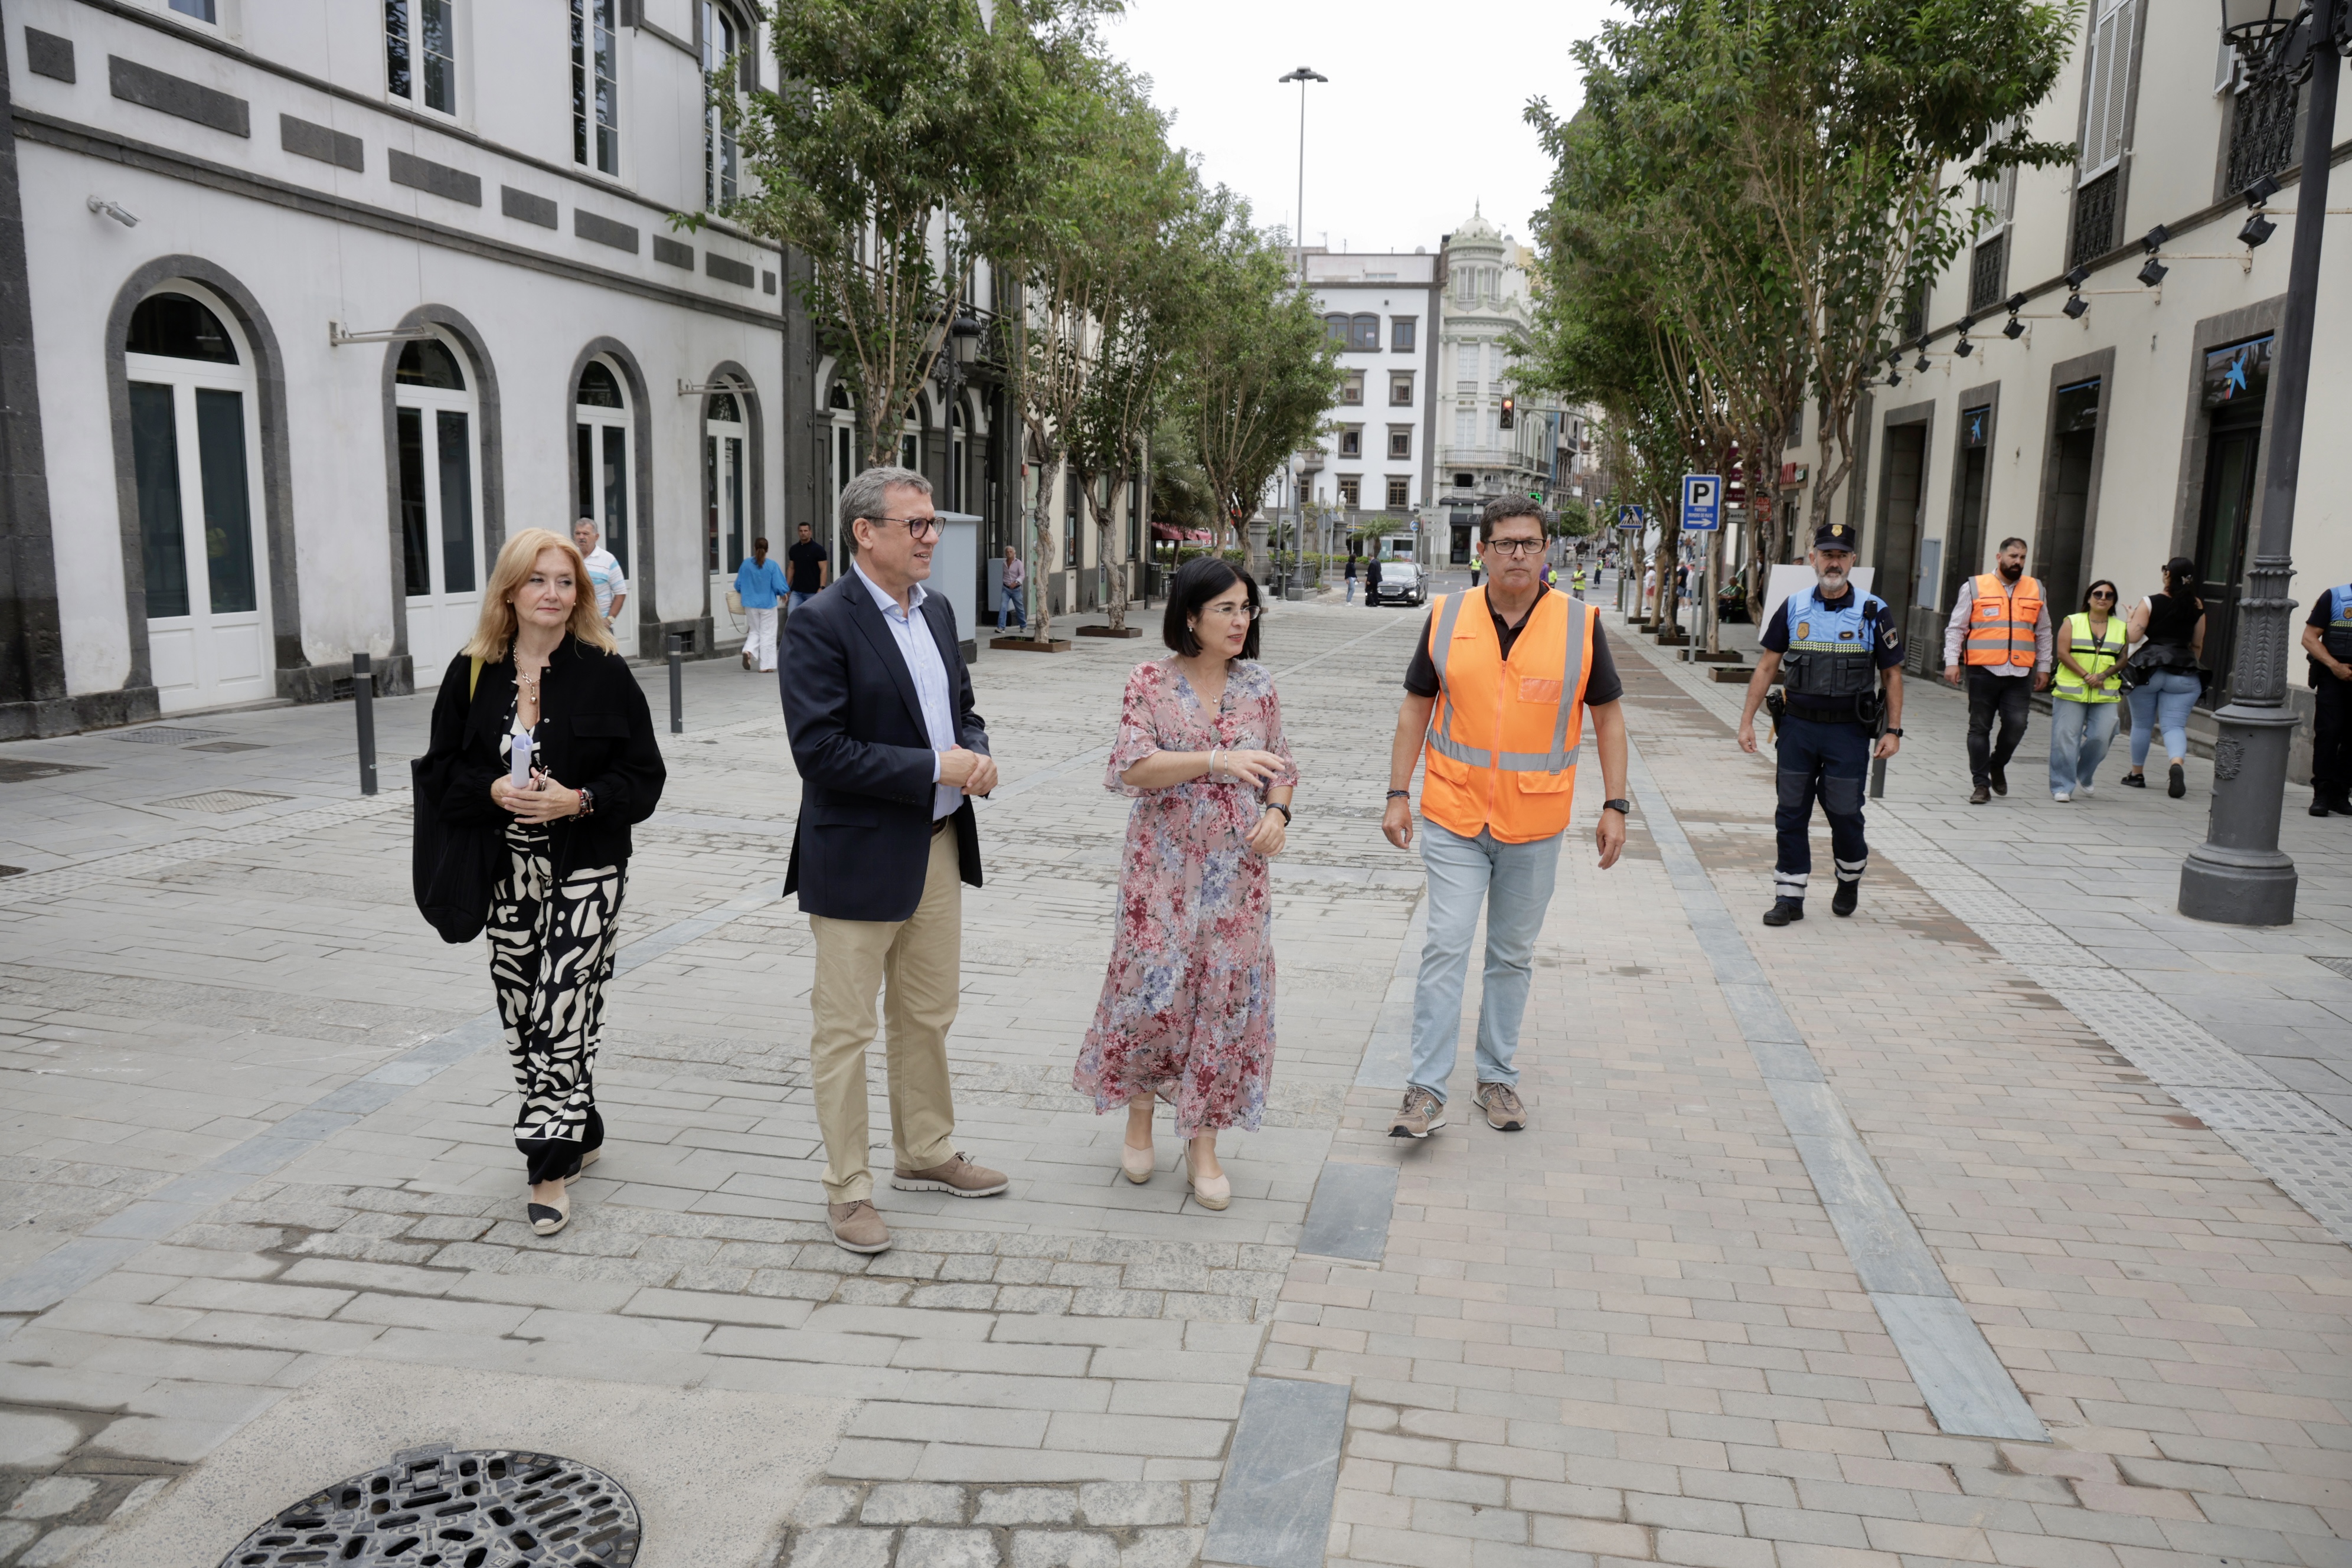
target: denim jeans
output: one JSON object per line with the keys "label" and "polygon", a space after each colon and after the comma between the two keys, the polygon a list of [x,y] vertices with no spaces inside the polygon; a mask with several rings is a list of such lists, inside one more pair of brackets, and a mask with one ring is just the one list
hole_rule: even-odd
{"label": "denim jeans", "polygon": [[2155,732],[2162,730],[2169,760],[2178,761],[2187,757],[2186,721],[2202,689],[2200,679],[2193,670],[2161,668],[2147,672],[2126,695],[2132,713],[2131,757],[2134,768],[2143,767]]}
{"label": "denim jeans", "polygon": [[2122,704],[2117,702],[2080,702],[2058,697],[2052,703],[2052,731],[2049,758],[2049,779],[2053,795],[2091,789],[2096,770],[2111,744],[2118,728]]}
{"label": "denim jeans", "polygon": [[1523,844],[1499,843],[1485,829],[1475,838],[1463,837],[1423,818],[1421,827],[1429,902],[1425,944],[1416,984],[1410,1085],[1426,1089],[1443,1102],[1456,1059],[1467,960],[1482,905],[1488,923],[1475,1052],[1477,1080],[1516,1086],[1518,1075],[1512,1064],[1529,990],[1533,948],[1552,895],[1562,835]]}
{"label": "denim jeans", "polygon": [[1005,587],[1001,590],[1000,605],[997,619],[997,629],[1001,632],[1006,629],[1008,616],[1015,626],[1025,626],[1025,612],[1022,587]]}

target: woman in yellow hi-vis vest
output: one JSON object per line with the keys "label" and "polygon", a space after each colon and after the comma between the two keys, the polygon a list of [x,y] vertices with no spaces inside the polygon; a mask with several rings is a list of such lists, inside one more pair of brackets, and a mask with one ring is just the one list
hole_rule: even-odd
{"label": "woman in yellow hi-vis vest", "polygon": [[2113,581],[2102,579],[2090,584],[2082,611],[2067,616],[2053,636],[2056,667],[2053,686],[2052,733],[2049,760],[2050,786],[2054,800],[2063,803],[2093,793],[2093,776],[2117,732],[2121,710],[2120,668],[2128,637],[2126,620],[2117,611],[2118,592]]}
{"label": "woman in yellow hi-vis vest", "polygon": [[1593,609],[1544,585],[1542,517],[1535,501],[1507,497],[1489,503],[1482,517],[1484,586],[1436,599],[1410,668],[1395,735],[1383,834],[1401,849],[1415,837],[1409,786],[1426,742],[1422,844],[1428,891],[1427,935],[1417,982],[1408,1084],[1391,1136],[1423,1138],[1442,1125],[1461,1026],[1463,990],[1472,939],[1483,908],[1487,926],[1483,993],[1476,1035],[1476,1100],[1491,1127],[1507,1132],[1528,1125],[1513,1058],[1531,980],[1533,949],[1552,894],[1559,851],[1569,822],[1586,711],[1591,711],[1605,790],[1594,833],[1601,868],[1614,865],[1625,841],[1627,754],[1618,679]]}

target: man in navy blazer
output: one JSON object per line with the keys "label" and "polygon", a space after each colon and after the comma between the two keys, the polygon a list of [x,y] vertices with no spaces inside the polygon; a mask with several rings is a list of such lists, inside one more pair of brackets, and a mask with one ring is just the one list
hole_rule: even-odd
{"label": "man in navy blazer", "polygon": [[883,466],[856,475],[843,490],[838,521],[856,552],[851,568],[788,620],[780,670],[782,706],[803,795],[784,891],[798,893],[817,942],[811,1058],[813,1091],[828,1158],[824,1179],[835,1243],[853,1252],[880,1253],[891,1239],[872,1201],[865,1054],[876,1033],[876,997],[887,981],[887,1061],[896,1188],[979,1198],[1004,1192],[1008,1178],[973,1163],[953,1148],[953,1107],[945,1044],[960,999],[961,885],[982,882],[973,798],[992,792],[998,779],[982,719],[976,713],[951,605],[925,588],[939,535],[929,480],[909,469]]}

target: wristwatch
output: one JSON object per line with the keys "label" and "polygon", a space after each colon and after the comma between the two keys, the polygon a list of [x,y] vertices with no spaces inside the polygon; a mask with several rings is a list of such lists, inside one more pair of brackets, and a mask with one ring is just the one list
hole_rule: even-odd
{"label": "wristwatch", "polygon": [[1603,800],[1601,809],[1616,811],[1622,816],[1630,816],[1631,805],[1630,800],[1620,798]]}
{"label": "wristwatch", "polygon": [[1889,727],[1882,733],[1900,738],[1905,735],[1905,731],[1899,727]]}
{"label": "wristwatch", "polygon": [[1292,823],[1295,819],[1290,806],[1281,803],[1267,802],[1267,810],[1279,811],[1285,817],[1286,826]]}

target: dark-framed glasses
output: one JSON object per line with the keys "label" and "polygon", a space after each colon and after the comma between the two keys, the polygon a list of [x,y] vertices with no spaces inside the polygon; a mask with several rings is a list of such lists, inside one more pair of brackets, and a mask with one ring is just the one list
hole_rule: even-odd
{"label": "dark-framed glasses", "polygon": [[1541,551],[1544,547],[1544,541],[1538,539],[1513,538],[1509,539],[1490,539],[1486,542],[1485,549],[1513,555],[1529,555]]}
{"label": "dark-framed glasses", "polygon": [[2116,594],[2111,590],[2094,589],[2090,591],[2088,597],[2093,600],[2099,600],[2103,599],[2112,601],[2117,597]]}
{"label": "dark-framed glasses", "polygon": [[905,518],[879,517],[867,518],[864,521],[877,524],[895,522],[903,524],[912,540],[920,541],[935,538],[940,531],[940,523],[936,514]]}

